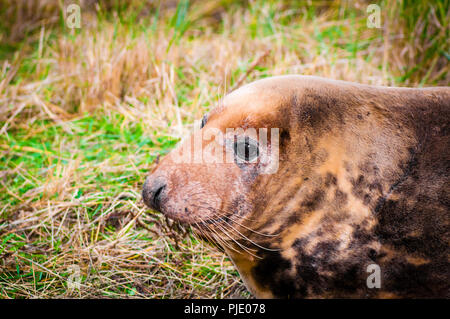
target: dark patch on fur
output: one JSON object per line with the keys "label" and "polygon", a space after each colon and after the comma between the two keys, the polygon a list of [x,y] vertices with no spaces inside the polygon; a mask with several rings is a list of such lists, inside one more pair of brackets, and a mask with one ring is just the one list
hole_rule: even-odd
{"label": "dark patch on fur", "polygon": [[352,192],[356,197],[360,198],[364,198],[365,194],[364,190],[365,191],[367,187],[367,183],[363,175],[359,175],[357,179],[353,179],[353,178],[350,180],[353,186],[352,191]]}
{"label": "dark patch on fur", "polygon": [[[290,215],[282,225],[275,233],[282,231],[284,228],[285,227],[289,227],[287,226],[295,224],[299,222],[300,222],[303,214],[297,210]],[[279,241],[281,242],[281,238]]]}
{"label": "dark patch on fur", "polygon": [[323,200],[325,196],[325,192],[322,189],[318,188],[319,189],[316,189],[311,193],[305,196],[305,198],[301,203],[301,207],[305,208],[307,212],[308,211],[312,211],[317,209],[323,204]]}
{"label": "dark patch on fur", "polygon": [[352,238],[352,253],[346,258],[339,257],[340,240],[329,240],[320,242],[314,247],[312,252],[307,252],[305,248],[310,240],[325,233],[332,231],[335,220],[329,217],[322,221],[323,227],[315,233],[305,238],[298,238],[291,247],[298,253],[295,257],[295,272],[292,271],[293,262],[283,259],[279,253],[269,253],[265,252],[261,255],[263,259],[252,272],[256,280],[261,279],[265,288],[269,288],[276,298],[301,298],[319,296],[339,297],[374,296],[378,291],[368,289],[365,281],[367,277],[366,268],[367,264],[372,263],[377,252],[368,245],[374,238],[357,225],[354,226],[356,235]]}
{"label": "dark patch on fur", "polygon": [[368,259],[364,256],[352,256],[346,259],[339,259],[337,253],[340,241],[327,241],[318,243],[311,254],[306,253],[303,247],[307,244],[308,239],[299,239],[294,242],[292,247],[297,251],[296,276],[294,280],[298,282],[301,289],[297,291],[297,298],[319,295],[324,296],[342,297],[358,295],[365,290],[365,265]]}
{"label": "dark patch on fur", "polygon": [[369,206],[372,202],[373,198],[382,194],[382,187],[379,181],[377,176],[371,175],[370,174],[364,175],[360,174],[357,179],[351,178],[349,179],[352,184],[352,194],[358,198],[362,200],[364,205]]}
{"label": "dark patch on fur", "polygon": [[[304,199],[300,204],[300,209],[293,212],[290,215],[286,220],[274,233],[278,233],[287,228],[291,225],[295,224],[301,221],[302,218],[307,214],[323,206],[325,196],[325,192],[320,189],[315,189],[314,191],[306,195]],[[267,227],[267,225],[264,226]]]}
{"label": "dark patch on fur", "polygon": [[325,187],[330,187],[331,185],[336,186],[337,184],[337,180],[336,176],[328,172],[326,175],[325,180]]}
{"label": "dark patch on fur", "polygon": [[432,263],[427,263],[420,265],[415,265],[407,262],[405,258],[400,256],[391,260],[381,268],[382,272],[382,282],[385,286],[384,289],[400,296],[410,298],[431,298],[435,297],[450,298],[450,291],[448,283],[449,269],[449,263],[444,261],[439,261]]}
{"label": "dark patch on fur", "polygon": [[[336,122],[343,124],[345,123],[343,116],[344,112],[338,112],[343,107],[335,97],[330,95],[319,94],[315,89],[309,88],[305,88],[300,107],[295,107],[295,115],[300,123],[301,123],[315,129],[316,133],[320,133],[332,130],[333,128],[328,120],[331,116],[336,117]],[[298,105],[297,97],[294,96],[292,103]]]}
{"label": "dark patch on fur", "polygon": [[385,203],[387,199],[392,193],[392,192],[396,190],[399,185],[404,182],[407,178],[411,176],[412,171],[415,166],[417,166],[417,159],[415,150],[411,148],[409,149],[410,155],[410,159],[405,168],[401,163],[399,169],[404,172],[403,173],[400,178],[393,183],[390,187],[386,195],[385,195],[381,197],[377,200],[377,204],[374,211],[376,213],[380,211]]}
{"label": "dark patch on fur", "polygon": [[369,244],[375,240],[375,237],[372,230],[367,230],[367,222],[364,221],[363,223],[359,224],[352,225],[353,227],[353,240],[350,244],[350,247],[353,248],[357,245],[360,246]]}
{"label": "dark patch on fur", "polygon": [[280,146],[283,151],[287,146],[288,145],[291,138],[290,135],[289,131],[285,129],[282,129],[280,135]]}
{"label": "dark patch on fur", "polygon": [[376,250],[374,249],[370,249],[368,253],[368,257],[373,261],[375,262],[377,260],[378,254]]}
{"label": "dark patch on fur", "polygon": [[279,252],[263,252],[263,259],[250,271],[255,280],[261,284],[265,288],[269,288],[276,298],[284,298],[295,297],[297,289],[296,283],[289,274],[289,270],[291,267],[291,262],[288,260],[283,258]]}

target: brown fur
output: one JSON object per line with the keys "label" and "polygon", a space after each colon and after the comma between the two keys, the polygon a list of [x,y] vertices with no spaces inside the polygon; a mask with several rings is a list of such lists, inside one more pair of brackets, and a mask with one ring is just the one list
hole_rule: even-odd
{"label": "brown fur", "polygon": [[[175,164],[172,159],[175,150],[161,161],[146,181],[143,192],[145,202],[174,219],[191,224],[196,231],[223,247],[233,261],[250,291],[257,297],[269,298],[338,297],[376,298],[393,297],[449,297],[449,277],[450,135],[450,88],[432,88],[420,89],[377,87],[304,76],[281,76],[257,81],[231,93],[209,115],[204,129],[213,127],[222,130],[239,127],[280,128],[280,159],[278,172],[270,175],[260,175],[254,165],[216,164]],[[366,287],[366,266],[374,262],[381,267],[381,289]],[[151,201],[157,188],[161,190],[157,205]],[[203,147],[215,142],[204,141]]]}

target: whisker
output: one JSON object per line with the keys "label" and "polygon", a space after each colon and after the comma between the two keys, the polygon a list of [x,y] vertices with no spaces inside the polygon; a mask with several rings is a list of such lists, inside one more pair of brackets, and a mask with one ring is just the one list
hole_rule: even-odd
{"label": "whisker", "polygon": [[[234,223],[235,223],[244,228],[245,228],[250,231],[259,235],[266,237],[276,237],[280,235],[281,233],[282,232],[275,234],[267,234],[259,232],[248,227],[238,222],[238,218],[232,215],[230,219],[232,219]],[[234,217],[234,219],[232,218]]]}
{"label": "whisker", "polygon": [[[199,229],[202,233],[206,237],[213,243],[215,243],[216,242],[225,247],[235,251],[236,252],[241,253],[235,249],[230,245],[226,243],[223,239],[220,238],[219,234],[212,229],[206,224],[202,221],[200,222],[203,224],[196,223],[197,226],[199,226]],[[209,233],[204,231],[205,230],[201,227],[203,226],[206,227],[209,231]],[[210,237],[212,236],[213,238]]]}
{"label": "whisker", "polygon": [[[261,236],[268,237],[276,237],[280,235],[281,233],[282,232],[275,234],[267,234],[259,232],[248,227],[238,222],[237,220],[242,219],[246,219],[245,217],[246,216],[240,217],[236,217],[234,214],[230,216],[227,216],[227,213],[223,211],[219,211],[219,212],[223,212],[223,215],[219,215],[218,217],[226,216],[227,217],[235,223],[244,228],[245,228],[250,231]],[[247,219],[247,220],[251,220],[249,219]]]}
{"label": "whisker", "polygon": [[221,228],[222,232],[235,243],[241,248],[249,254],[256,258],[260,259],[262,258],[254,254],[251,250],[255,251],[255,249],[252,249],[240,243],[236,240],[230,235],[228,233],[225,229],[220,226],[220,224],[217,224],[217,226]]}
{"label": "whisker", "polygon": [[222,221],[228,225],[236,232],[251,243],[256,246],[264,250],[269,251],[280,251],[280,249],[275,249],[264,247],[255,242],[247,237],[236,229],[230,224],[226,221],[221,218],[220,218]]}

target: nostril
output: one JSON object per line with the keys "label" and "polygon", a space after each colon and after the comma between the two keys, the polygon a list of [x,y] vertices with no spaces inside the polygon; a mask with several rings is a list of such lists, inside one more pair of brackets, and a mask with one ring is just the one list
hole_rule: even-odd
{"label": "nostril", "polygon": [[160,210],[161,206],[161,194],[165,187],[165,185],[164,185],[160,187],[159,187],[154,194],[152,201],[152,205],[155,209]]}
{"label": "nostril", "polygon": [[164,191],[167,185],[165,179],[161,177],[155,178],[151,176],[146,179],[146,180],[143,186],[142,194],[144,202],[151,208],[158,211],[161,211],[161,206],[164,200]]}

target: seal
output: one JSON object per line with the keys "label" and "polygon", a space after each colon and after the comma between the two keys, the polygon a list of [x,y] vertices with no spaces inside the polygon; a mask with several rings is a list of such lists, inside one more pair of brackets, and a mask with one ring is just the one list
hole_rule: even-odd
{"label": "seal", "polygon": [[[173,219],[189,225],[203,238],[218,245],[229,255],[250,292],[259,298],[449,298],[450,269],[449,265],[450,179],[450,88],[400,88],[373,86],[309,76],[291,76],[265,78],[244,86],[228,94],[202,121],[202,127],[159,162],[143,185],[143,199],[147,205]],[[257,130],[256,137],[246,133],[249,128],[277,130],[278,134],[270,135],[264,148]],[[211,160],[191,160],[196,157],[195,145],[202,146],[202,159],[209,156]],[[209,129],[223,134],[208,138],[203,135]],[[181,161],[183,150],[188,149],[186,160]],[[223,156],[230,154],[232,161],[222,161]],[[277,169],[266,172],[269,165]],[[229,128],[242,130],[229,132]]]}

